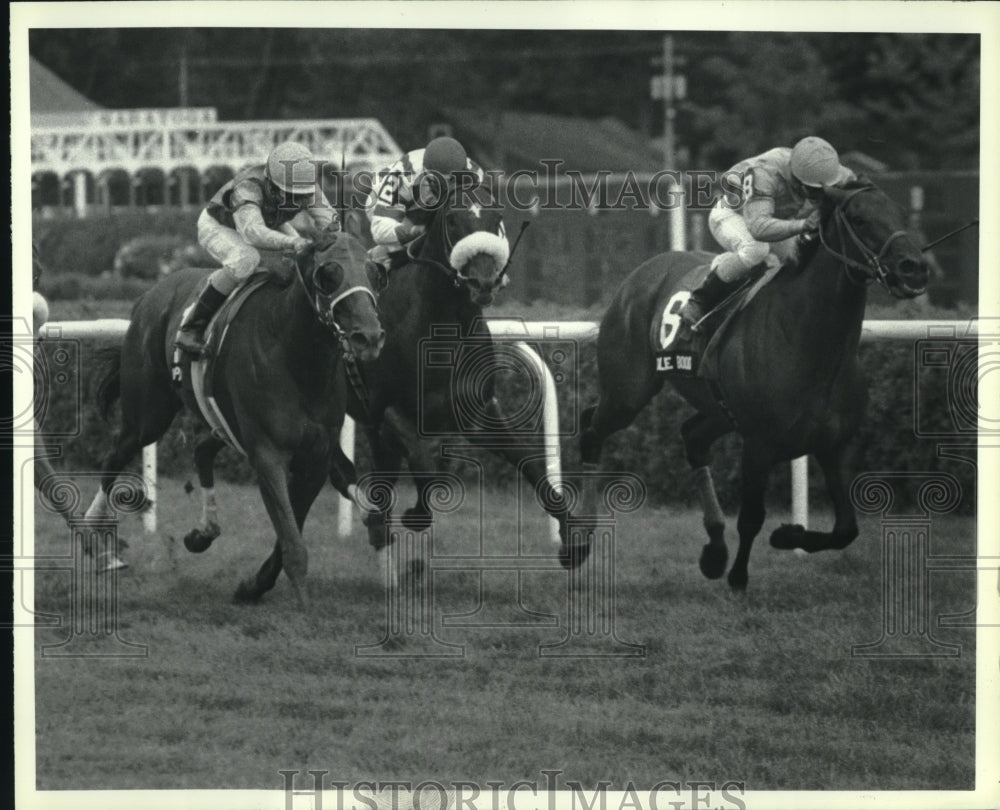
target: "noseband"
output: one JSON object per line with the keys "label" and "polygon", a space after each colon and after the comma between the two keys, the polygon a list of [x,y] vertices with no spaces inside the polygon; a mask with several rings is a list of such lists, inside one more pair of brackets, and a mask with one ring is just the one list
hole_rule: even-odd
{"label": "noseband", "polygon": [[445,263],[432,258],[414,255],[413,247],[425,245],[430,233],[408,245],[406,251],[408,258],[415,262],[430,264],[440,270],[451,280],[454,287],[459,288],[475,280],[461,272],[471,255],[466,257],[464,261],[456,262],[456,247],[462,256],[464,242],[468,248],[473,246],[465,240],[481,240],[484,250],[475,252],[490,252],[491,247],[495,248],[497,253],[501,252],[498,246],[501,240],[506,251],[503,260],[496,262],[501,269],[494,282],[494,286],[499,283],[506,271],[509,254],[505,237],[486,231],[476,231],[467,235],[455,243],[448,232],[447,220],[451,207],[451,199],[435,212],[432,225],[433,231],[447,258]]}
{"label": "noseband", "polygon": [[[874,190],[873,186],[865,186],[850,191],[837,206],[833,215],[841,249],[845,244],[845,234],[858,250],[864,259],[863,263],[832,247],[824,237],[824,228],[820,228],[819,235],[821,243],[826,250],[844,265],[847,278],[858,287],[877,281],[889,290],[888,274],[883,264],[884,259],[892,244],[898,239],[907,235],[905,230],[896,230],[889,235],[878,252],[872,251],[858,236],[847,219],[846,210],[848,203],[856,196],[866,191]],[[860,277],[855,274],[860,271]]]}
{"label": "noseband", "polygon": [[[310,285],[306,284],[302,269],[297,256],[294,262],[296,278],[301,285],[307,299],[321,324],[330,330],[338,340],[346,356],[354,357],[346,331],[336,320],[335,308],[338,303],[354,293],[363,293],[368,295],[377,307],[377,302],[373,292],[365,285],[356,285],[348,288],[334,295],[329,302],[321,306],[317,299],[321,296],[327,298],[321,293],[316,297],[310,291]],[[310,274],[311,287],[314,291],[319,289],[316,283],[316,275],[323,267],[333,263],[321,262],[314,266]]]}

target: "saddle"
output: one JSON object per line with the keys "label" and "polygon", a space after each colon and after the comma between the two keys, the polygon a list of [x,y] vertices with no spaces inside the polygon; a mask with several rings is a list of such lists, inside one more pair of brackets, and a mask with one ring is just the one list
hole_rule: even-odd
{"label": "saddle", "polygon": [[668,287],[659,294],[650,331],[650,340],[654,353],[657,373],[674,374],[716,379],[719,344],[732,322],[766,284],[770,282],[782,269],[782,265],[763,262],[752,268],[743,285],[707,314],[699,324],[698,333],[682,327],[680,312],[693,291],[701,284],[710,269],[710,264],[700,265],[687,273],[676,287]]}
{"label": "saddle", "polygon": [[[222,305],[206,327],[204,339],[205,350],[201,358],[192,358],[178,349],[174,349],[171,372],[173,383],[180,388],[182,396],[189,404],[193,402],[215,436],[245,456],[245,451],[215,400],[213,393],[215,362],[223,345],[230,326],[247,300],[271,280],[268,274],[258,274],[232,294]],[[189,307],[193,305],[195,295],[192,296]]]}

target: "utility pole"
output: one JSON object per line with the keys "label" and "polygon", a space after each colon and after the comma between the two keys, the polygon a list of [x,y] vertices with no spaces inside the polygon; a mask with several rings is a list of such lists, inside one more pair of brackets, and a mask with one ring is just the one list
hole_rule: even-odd
{"label": "utility pole", "polygon": [[[186,32],[182,31],[180,43],[179,66],[179,106],[186,109],[189,105],[189,96],[188,87],[189,83],[188,70],[187,37]],[[180,181],[179,194],[179,203],[181,207],[187,206],[191,198],[189,168],[185,166],[178,171]]]}
{"label": "utility pole", "polygon": [[[683,60],[675,55],[673,35],[665,34],[663,40],[662,57],[653,60],[653,64],[662,67],[662,73],[653,77],[651,84],[651,95],[654,100],[662,100],[664,104],[664,133],[663,140],[664,168],[669,171],[677,171],[674,125],[676,116],[675,101],[684,99],[686,92],[686,81],[684,76],[675,72],[675,68],[681,65]],[[676,198],[676,204],[670,209],[670,241],[672,250],[686,250],[686,224],[683,174],[681,176],[682,183],[678,184],[670,183],[670,199]]]}

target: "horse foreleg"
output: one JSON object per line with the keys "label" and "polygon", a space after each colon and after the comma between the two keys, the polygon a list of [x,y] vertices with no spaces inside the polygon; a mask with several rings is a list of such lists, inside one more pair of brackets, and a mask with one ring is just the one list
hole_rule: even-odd
{"label": "horse foreleg", "polygon": [[718,501],[709,465],[711,460],[710,450],[713,443],[721,436],[732,431],[733,427],[726,420],[699,413],[682,423],[681,431],[687,460],[692,469],[703,511],[703,524],[710,540],[703,548],[699,561],[700,568],[704,576],[710,579],[720,578],[725,571],[728,555],[725,539],[725,519]]}
{"label": "horse foreleg", "polygon": [[415,505],[405,510],[402,522],[408,528],[414,531],[424,531],[432,525],[433,517],[429,504],[428,494],[433,483],[433,477],[438,468],[420,437],[414,424],[394,408],[386,410],[382,439],[385,445],[390,446],[394,445],[404,453],[417,490],[417,499]]}
{"label": "horse foreleg", "polygon": [[[299,471],[291,473],[288,478],[288,496],[300,536],[307,516],[326,479],[328,473],[320,467],[305,472]],[[272,553],[261,566],[254,579],[241,584],[237,594],[237,601],[255,601],[274,586],[283,567],[281,541],[276,539]]]}
{"label": "horse foreleg", "polygon": [[[287,573],[300,608],[305,609],[307,605],[305,583],[308,566],[308,553],[303,543],[289,495],[289,476],[286,461],[277,450],[269,447],[259,449],[254,453],[253,461],[259,477],[259,486],[264,503],[277,535],[276,551],[272,553],[272,558],[280,553],[280,563]],[[259,587],[266,582],[266,576],[263,582],[256,577],[241,582],[236,594],[236,599],[240,601],[257,599],[264,591]]]}
{"label": "horse foreleg", "polygon": [[197,444],[194,453],[202,500],[202,511],[200,523],[184,537],[185,547],[190,551],[196,553],[204,552],[221,533],[214,490],[214,461],[218,453],[226,444],[214,435],[208,435]]}
{"label": "horse foreleg", "polygon": [[853,441],[828,451],[818,452],[816,457],[824,474],[827,491],[835,510],[835,521],[832,533],[809,531],[798,525],[784,525],[773,532],[769,541],[773,547],[783,549],[800,548],[808,552],[845,549],[859,534],[855,510],[849,496],[849,485],[853,475],[857,445]]}
{"label": "horse foreleg", "polygon": [[742,456],[741,475],[741,504],[737,525],[739,536],[739,545],[736,557],[728,575],[728,582],[733,589],[745,589],[748,579],[747,566],[752,545],[763,524],[765,515],[765,496],[768,480],[773,463],[773,452],[762,442],[745,437]]}

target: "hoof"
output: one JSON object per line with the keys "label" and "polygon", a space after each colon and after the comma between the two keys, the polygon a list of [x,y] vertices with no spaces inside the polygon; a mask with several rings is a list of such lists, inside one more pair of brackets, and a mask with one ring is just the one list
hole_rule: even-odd
{"label": "hoof", "polygon": [[699,566],[702,573],[707,579],[719,579],[725,572],[728,559],[728,551],[725,545],[719,545],[705,544],[699,559]]}
{"label": "hoof", "polygon": [[433,519],[430,514],[419,512],[412,508],[408,508],[403,514],[402,522],[405,527],[414,531],[423,531],[429,528],[432,524]]}
{"label": "hoof", "polygon": [[196,553],[201,553],[208,549],[212,543],[222,532],[216,524],[210,524],[207,531],[200,528],[196,528],[192,530],[185,536],[183,541],[186,548],[189,552]]}
{"label": "hoof", "polygon": [[787,550],[801,547],[806,531],[801,525],[784,524],[773,532],[770,537],[770,545],[775,548],[780,549]]}
{"label": "hoof", "polygon": [[565,545],[561,546],[559,553],[559,560],[562,566],[569,570],[576,569],[586,561],[590,555],[591,545],[588,543],[584,544]]}
{"label": "hoof", "polygon": [[736,592],[745,592],[748,580],[748,576],[746,572],[738,572],[734,569],[730,571],[727,580],[729,585],[732,590]]}
{"label": "hoof", "polygon": [[239,604],[253,604],[259,602],[262,595],[254,582],[242,581],[236,590],[233,597],[233,602]]}

